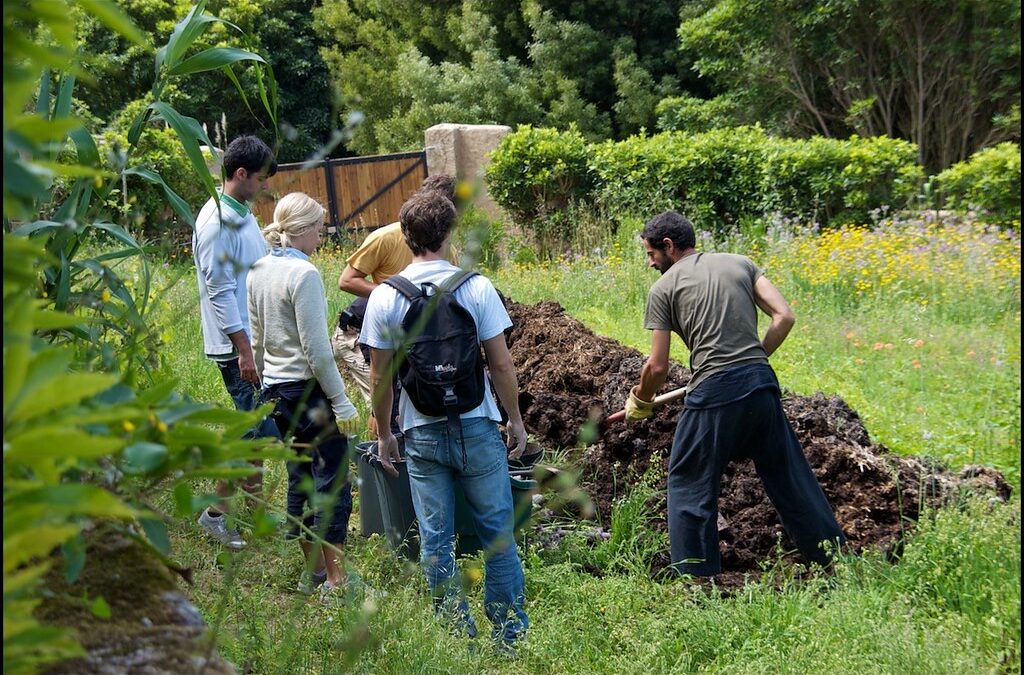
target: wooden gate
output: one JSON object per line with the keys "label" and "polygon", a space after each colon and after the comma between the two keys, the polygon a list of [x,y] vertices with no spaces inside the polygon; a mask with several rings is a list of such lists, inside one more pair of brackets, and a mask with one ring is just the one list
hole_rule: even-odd
{"label": "wooden gate", "polygon": [[269,194],[257,200],[252,207],[261,224],[271,223],[277,199],[291,192],[304,192],[326,207],[330,226],[329,231],[338,238],[347,232],[371,230],[397,220],[401,205],[421,186],[426,174],[426,151],[412,152],[279,165],[277,173],[269,179]]}

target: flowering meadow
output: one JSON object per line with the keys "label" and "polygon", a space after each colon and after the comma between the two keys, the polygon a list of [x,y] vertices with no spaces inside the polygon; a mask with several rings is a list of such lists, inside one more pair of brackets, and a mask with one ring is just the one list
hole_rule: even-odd
{"label": "flowering meadow", "polygon": [[948,311],[974,311],[1020,302],[1021,242],[1018,234],[976,221],[943,221],[920,216],[910,219],[884,221],[874,226],[849,225],[816,234],[810,230],[779,234],[767,241],[763,265],[769,270],[784,270],[792,285],[819,301],[833,301],[843,308],[873,302],[910,302],[924,306],[937,305]]}

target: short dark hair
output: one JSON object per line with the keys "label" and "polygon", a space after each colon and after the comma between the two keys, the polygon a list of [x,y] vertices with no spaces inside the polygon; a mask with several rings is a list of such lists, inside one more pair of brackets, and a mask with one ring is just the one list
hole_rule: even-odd
{"label": "short dark hair", "polygon": [[427,251],[437,252],[448,234],[454,225],[456,218],[456,212],[453,202],[437,191],[419,191],[403,204],[400,210],[399,217],[402,232],[409,247],[415,255],[420,255]]}
{"label": "short dark hair", "polygon": [[231,179],[240,167],[251,173],[266,169],[269,176],[273,176],[277,170],[277,164],[270,148],[258,137],[251,135],[246,135],[235,138],[228,146],[223,157],[223,165],[227,178]]}
{"label": "short dark hair", "polygon": [[656,215],[647,222],[642,233],[641,237],[649,243],[652,248],[660,250],[665,248],[664,239],[669,238],[676,247],[684,250],[695,247],[696,241],[693,225],[685,216],[675,211],[669,210]]}
{"label": "short dark hair", "polygon": [[441,193],[454,203],[455,199],[455,195],[456,181],[454,177],[444,174],[428,176],[423,182],[421,187],[417,192],[436,191]]}

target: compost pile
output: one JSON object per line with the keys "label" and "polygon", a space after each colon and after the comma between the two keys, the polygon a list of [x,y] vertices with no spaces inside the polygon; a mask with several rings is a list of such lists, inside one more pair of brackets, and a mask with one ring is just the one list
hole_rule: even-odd
{"label": "compost pile", "polygon": [[[613,426],[581,444],[580,429],[595,429],[594,420],[622,408],[630,387],[637,383],[646,355],[593,333],[566,313],[557,302],[547,301],[528,306],[509,301],[508,308],[514,324],[507,338],[519,379],[521,408],[526,426],[547,448],[581,448],[574,457],[583,487],[596,505],[597,517],[608,527],[614,502],[650,470],[657,478],[657,489],[663,494],[668,454],[682,402],[672,402],[656,408],[652,419]],[[853,551],[875,548],[891,553],[925,506],[940,506],[969,491],[1007,500],[1011,489],[999,472],[971,465],[955,473],[926,458],[900,456],[873,442],[858,415],[843,400],[818,393],[810,397],[784,395],[784,408]],[[729,527],[721,531],[723,574],[757,572],[759,562],[772,559],[780,542],[783,550],[793,549],[749,459],[731,463],[723,476],[720,509]],[[664,391],[686,385],[690,371],[673,363]],[[664,501],[656,505],[656,526],[665,528]],[[654,568],[669,564],[667,552]],[[793,562],[801,560],[795,552],[789,556]]]}

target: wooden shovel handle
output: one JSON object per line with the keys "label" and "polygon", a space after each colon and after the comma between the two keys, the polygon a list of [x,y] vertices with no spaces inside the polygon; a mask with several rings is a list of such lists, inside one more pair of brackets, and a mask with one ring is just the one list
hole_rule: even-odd
{"label": "wooden shovel handle", "polygon": [[[687,392],[687,387],[682,387],[657,396],[652,400],[652,405],[657,405],[684,397]],[[626,412],[624,409],[607,417],[605,421],[605,425],[617,423],[625,418]]]}

